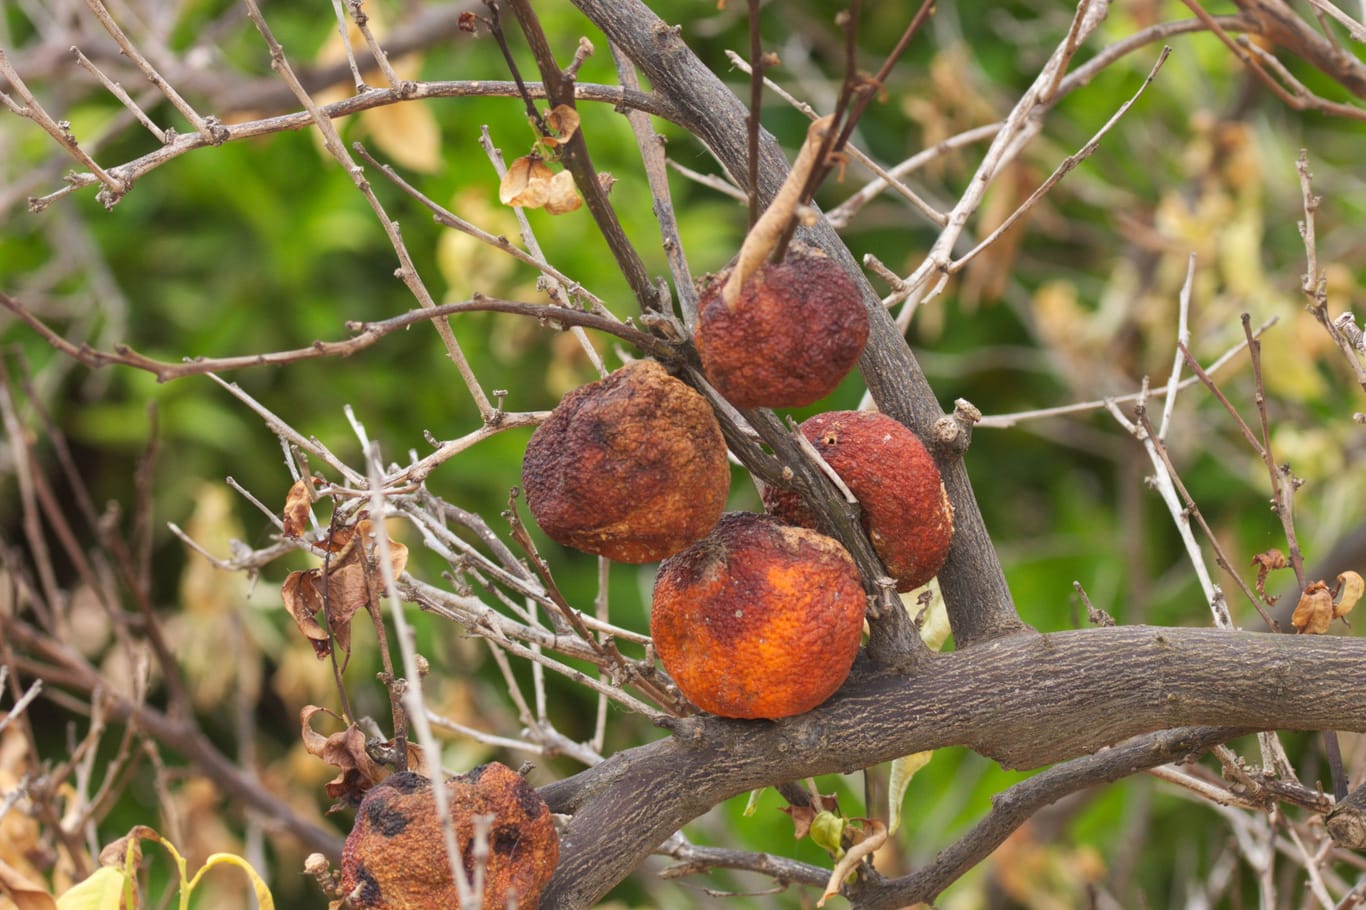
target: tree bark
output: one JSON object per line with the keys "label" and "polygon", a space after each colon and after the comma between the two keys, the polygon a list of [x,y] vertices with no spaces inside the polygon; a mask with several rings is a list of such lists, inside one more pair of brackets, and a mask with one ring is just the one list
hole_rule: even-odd
{"label": "tree bark", "polygon": [[833,699],[811,713],[779,722],[695,718],[676,723],[674,736],[616,754],[600,765],[541,790],[554,811],[573,814],[563,835],[560,864],[542,905],[545,909],[589,907],[639,866],[666,837],[726,798],[757,788],[813,775],[849,772],[919,751],[962,744],[1013,768],[1031,768],[1091,753],[1138,735],[1176,727],[1213,726],[1258,730],[1366,730],[1366,683],[1360,674],[1366,642],[1349,637],[1299,636],[1133,626],[1005,637],[969,650],[934,656],[914,678],[876,672],[865,663]]}

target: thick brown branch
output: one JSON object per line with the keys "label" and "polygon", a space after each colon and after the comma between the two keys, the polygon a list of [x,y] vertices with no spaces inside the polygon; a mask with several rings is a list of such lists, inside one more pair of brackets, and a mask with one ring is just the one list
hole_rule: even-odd
{"label": "thick brown branch", "polygon": [[1032,767],[1075,758],[1139,735],[1180,727],[1209,726],[1244,729],[1315,729],[1366,730],[1366,687],[1358,670],[1366,655],[1366,641],[1347,637],[1283,636],[1213,630],[1113,627],[999,639],[981,647],[934,657],[913,677],[858,674],[829,702],[807,715],[776,723],[697,719],[680,724],[677,736],[616,754],[600,765],[542,790],[554,810],[575,815],[565,832],[560,864],[543,908],[574,908],[590,906],[678,828],[729,796],[782,781],[857,769],[921,750],[964,744],[1010,767]]}

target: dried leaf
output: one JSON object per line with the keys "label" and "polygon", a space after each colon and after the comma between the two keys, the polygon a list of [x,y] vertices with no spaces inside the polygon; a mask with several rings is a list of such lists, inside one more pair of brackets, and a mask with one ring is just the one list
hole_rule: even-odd
{"label": "dried leaf", "polygon": [[[370,544],[373,527],[368,518],[362,518],[353,525],[336,528],[326,544],[332,552],[324,567],[290,573],[282,586],[282,598],[286,608],[300,630],[311,642],[320,660],[331,653],[330,639],[335,640],[337,650],[350,655],[351,621],[356,613],[371,606],[377,606],[383,589],[383,579],[367,549]],[[404,545],[390,540],[389,548],[391,573],[396,576],[405,570],[408,550]],[[327,628],[318,622],[317,617],[322,612]]]}
{"label": "dried leaf", "polygon": [[794,824],[794,838],[799,840],[807,836],[810,832],[811,825],[819,811],[828,814],[838,814],[838,798],[833,794],[813,794],[812,803],[806,806],[794,805],[779,807],[779,811],[789,815]]}
{"label": "dried leaf", "polygon": [[0,859],[0,895],[7,896],[19,910],[56,910],[57,904],[45,888],[29,879]]}
{"label": "dried leaf", "polygon": [[547,192],[547,185],[554,174],[539,156],[529,155],[517,158],[510,166],[500,182],[499,200],[506,205],[536,208],[544,205]]}
{"label": "dried leaf", "polygon": [[311,480],[307,477],[294,482],[287,495],[283,515],[283,536],[295,538],[302,536],[308,527],[308,520],[311,504]]}
{"label": "dried leaf", "polygon": [[816,816],[816,810],[810,806],[800,806],[793,805],[789,806],[779,807],[779,811],[789,815],[794,825],[794,838],[800,840],[806,837],[810,831],[811,825]]}
{"label": "dried leaf", "polygon": [[1334,616],[1333,596],[1323,581],[1314,581],[1306,587],[1292,615],[1292,623],[1300,634],[1322,634],[1326,632]]}
{"label": "dried leaf", "polygon": [[1265,591],[1265,582],[1270,571],[1285,568],[1288,564],[1287,558],[1283,552],[1277,549],[1271,549],[1256,555],[1252,558],[1251,564],[1259,567],[1256,582],[1256,591],[1268,605],[1274,604],[1278,597],[1268,596]]}
{"label": "dried leaf", "polygon": [[368,755],[364,733],[353,722],[345,730],[325,736],[317,732],[311,725],[312,718],[320,712],[335,716],[329,709],[307,704],[300,712],[302,738],[305,750],[340,770],[338,775],[324,786],[328,796],[343,805],[355,806],[370,787],[386,776],[385,771]]}
{"label": "dried leaf", "polygon": [[397,164],[422,173],[434,173],[440,170],[442,163],[442,147],[440,129],[431,108],[421,101],[408,101],[404,103],[373,108],[361,114],[360,121],[379,149]]}
{"label": "dried leaf", "polygon": [[1338,597],[1333,609],[1333,618],[1343,617],[1352,610],[1355,604],[1361,597],[1366,586],[1361,575],[1354,571],[1348,571],[1338,575]]}
{"label": "dried leaf", "polygon": [[928,764],[933,755],[933,750],[914,753],[894,760],[891,764],[888,787],[889,833],[894,833],[899,828],[905,795],[911,781],[917,772]]}
{"label": "dried leaf", "polygon": [[555,174],[549,182],[544,206],[547,212],[552,215],[562,214],[576,210],[583,204],[577,193],[572,174],[566,170]]}
{"label": "dried leaf", "polygon": [[557,133],[557,143],[563,143],[568,141],[578,129],[580,122],[580,116],[577,110],[565,104],[559,104],[546,115],[547,125]]}
{"label": "dried leaf", "polygon": [[309,641],[319,659],[327,657],[331,652],[330,636],[314,617],[323,610],[323,597],[318,585],[322,571],[315,569],[306,571],[293,571],[285,580],[281,589],[282,600],[286,609],[300,630]]}
{"label": "dried leaf", "polygon": [[862,838],[846,852],[833,869],[824,893],[817,903],[817,907],[823,907],[827,899],[840,893],[841,884],[853,874],[857,866],[866,857],[874,853],[886,842],[888,834],[886,827],[878,820],[866,819],[868,830],[862,834]]}

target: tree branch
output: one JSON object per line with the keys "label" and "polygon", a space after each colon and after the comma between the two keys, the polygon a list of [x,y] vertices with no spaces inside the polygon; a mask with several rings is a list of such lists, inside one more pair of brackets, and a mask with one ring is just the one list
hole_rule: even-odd
{"label": "tree branch", "polygon": [[[678,113],[678,122],[702,141],[735,178],[744,178],[747,154],[747,112],[743,103],[693,54],[676,31],[638,0],[574,0],[575,5],[633,60],[650,81],[655,91],[671,101]],[[957,647],[1029,630],[1018,617],[961,459],[939,465],[955,512],[955,540],[938,579],[951,617]],[[829,224],[821,220],[803,239],[823,249],[860,282],[870,320],[870,338],[859,364],[861,374],[879,408],[926,438],[942,411],[902,335],[854,259]],[[767,203],[777,191],[788,170],[786,159],[770,136],[761,145],[761,200]]]}
{"label": "tree branch", "polygon": [[1133,737],[1178,727],[1205,726],[1245,729],[1366,730],[1366,686],[1358,669],[1366,656],[1366,640],[1328,636],[1281,636],[1207,629],[1167,629],[1134,625],[1005,638],[984,647],[933,656],[913,678],[871,673],[865,663],[832,700],[808,714],[780,722],[748,722],[699,717],[673,723],[676,736],[616,754],[598,766],[542,789],[553,811],[574,814],[563,835],[560,864],[542,908],[576,908],[591,906],[677,829],[728,797],[777,782],[862,768],[919,751],[961,744],[1013,768],[1027,768],[1075,758]]}

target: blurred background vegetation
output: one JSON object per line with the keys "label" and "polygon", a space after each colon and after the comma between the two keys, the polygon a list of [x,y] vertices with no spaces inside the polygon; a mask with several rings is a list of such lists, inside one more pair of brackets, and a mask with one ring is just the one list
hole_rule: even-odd
{"label": "blurred background vegetation", "polygon": [[[1190,254],[1196,257],[1190,347],[1206,364],[1241,339],[1240,313],[1277,321],[1263,343],[1275,452],[1306,482],[1297,499],[1300,541],[1311,565],[1362,568],[1363,447],[1351,377],[1304,308],[1297,153],[1306,148],[1319,194],[1319,251],[1334,313],[1361,305],[1364,125],[1289,109],[1258,85],[1213,36],[1175,36],[1171,61],[1111,135],[1021,225],[915,317],[908,335],[944,407],[963,397],[991,416],[1135,392],[1145,375],[1160,386],[1172,366],[1177,299]],[[68,337],[105,350],[122,343],[161,360],[268,352],[346,337],[345,322],[389,318],[413,307],[380,224],[308,130],[198,150],[152,171],[110,212],[83,190],[34,215],[23,200],[55,190],[72,164],[33,123],[0,113],[0,287]],[[165,530],[172,521],[219,554],[233,537],[263,547],[275,532],[266,517],[225,485],[227,476],[277,510],[290,483],[277,440],[256,416],[203,376],[166,383],[121,366],[92,371],[56,353],[25,326],[0,322],[11,380],[23,375],[65,436],[96,502],[135,510],[137,469],[150,449],[157,604],[170,622],[209,727],[232,753],[233,720],[215,710],[234,685],[258,685],[256,758],[279,792],[317,812],[332,769],[301,751],[296,714],[304,703],[336,706],[330,675],[280,609],[279,582],[305,559],[285,558],[253,584],[215,571]],[[1084,624],[1072,582],[1120,621],[1206,626],[1210,615],[1165,511],[1146,487],[1143,451],[1101,410],[976,432],[967,466],[1024,619],[1044,631]],[[942,899],[943,908],[1080,906],[1093,882],[1129,906],[1180,906],[1235,849],[1220,816],[1142,777],[1051,808]],[[855,144],[888,166],[957,132],[1002,118],[1070,23],[1067,4],[941,4],[860,125]],[[345,404],[393,461],[478,428],[478,415],[433,332],[419,326],[352,356],[240,371],[227,377],[294,426],[359,464]],[[517,236],[479,137],[484,126],[507,160],[529,152],[534,138],[517,99],[471,98],[418,103],[354,117],[342,128],[439,202],[488,231]],[[1186,484],[1240,568],[1265,548],[1283,546],[1263,467],[1212,397],[1198,386],[1182,393],[1168,442]],[[596,373],[571,338],[514,315],[467,314],[452,323],[485,389],[506,389],[508,410],[543,410]],[[447,302],[483,294],[543,302],[534,271],[445,228],[378,174],[370,176],[430,288]],[[943,750],[912,783],[889,872],[911,869],[968,827],[1016,776],[962,750]],[[1121,60],[1057,105],[1037,139],[987,197],[983,219],[997,224],[1135,91],[1159,52],[1151,45]],[[764,44],[783,60],[771,77],[824,112],[843,72],[834,1],[788,0],[764,6]],[[493,731],[519,728],[500,679],[477,644],[417,615],[435,710]],[[203,112],[245,80],[271,80],[266,50],[232,2],[180,2],[169,46],[208,55],[197,100]],[[598,166],[616,177],[611,199],[653,274],[668,274],[638,153],[625,120],[605,105],[583,105],[583,128]],[[437,470],[429,488],[499,529],[529,430],[511,430],[487,440]],[[29,83],[83,141],[95,136],[101,163],[123,162],[157,145],[143,130],[122,126],[118,103],[67,66]],[[106,824],[112,835],[178,812],[194,850],[235,849],[242,818],[200,781],[175,787],[176,807],[136,781]],[[632,298],[585,209],[562,216],[528,213],[547,259],[626,318]],[[693,273],[717,270],[733,255],[746,223],[742,204],[675,173],[670,186]],[[856,257],[869,253],[906,275],[938,233],[893,193],[860,210],[843,233]],[[724,55],[747,47],[743,2],[659,0],[651,4],[744,97],[746,79]],[[739,798],[689,830],[697,840],[828,862],[809,841],[797,843],[772,791],[748,817]],[[409,75],[436,81],[508,78],[493,40],[460,33],[402,61]],[[327,4],[269,4],[266,15],[294,61],[336,54],[336,23]],[[714,901],[700,888],[764,888],[764,881],[726,874],[662,884],[642,873],[613,896],[623,906],[691,907]],[[616,83],[607,43],[567,4],[539,4],[562,57],[583,33],[597,46],[579,81]],[[653,567],[616,566],[611,575],[613,622],[644,632]],[[1188,16],[1178,2],[1116,0],[1090,53],[1155,21]],[[875,70],[905,25],[902,4],[867,4],[859,32],[860,65]],[[324,905],[284,840],[267,844],[271,884],[286,907]],[[387,717],[371,634],[360,630],[347,686],[358,712]],[[910,181],[931,200],[956,200],[984,145],[942,157]],[[597,591],[595,560],[540,540],[570,601],[587,606]],[[16,60],[49,41],[19,3],[1,7],[0,42]],[[590,737],[593,699],[556,680],[550,713],[569,736]],[[658,121],[674,162],[713,175],[720,169],[695,139]],[[769,93],[763,122],[790,150],[804,134],[805,118]],[[22,540],[13,464],[0,465],[0,525],[7,540]],[[1218,376],[1225,393],[1253,420],[1253,386],[1245,355]],[[527,756],[452,739],[446,765],[461,768],[496,757],[515,767]],[[608,722],[608,752],[659,736],[639,719],[615,711]],[[246,660],[222,661],[219,617],[246,616]],[[1287,737],[1306,781],[1322,774],[1316,737]],[[862,780],[821,780],[851,815],[863,814]],[[854,165],[818,199],[829,209],[860,187],[867,176]],[[67,715],[48,703],[36,709],[52,748],[61,751]],[[793,893],[732,899],[730,906],[806,906],[814,897]],[[79,646],[97,659],[109,636],[94,610]],[[417,13],[416,4],[367,3],[393,29]],[[413,573],[435,579],[445,566],[410,539]],[[820,408],[858,407],[862,388],[853,379]],[[1290,58],[1297,76],[1335,100],[1342,91]],[[575,771],[573,762],[556,758],[533,773],[540,783]],[[1366,764],[1357,736],[1343,736],[1349,771]],[[752,483],[734,484],[733,508],[758,506]],[[244,107],[221,113],[229,122],[284,110]],[[1250,605],[1233,600],[1235,622],[1257,627]],[[150,111],[157,122],[183,124],[164,103]],[[597,338],[596,347],[615,365],[612,339]],[[1236,873],[1223,901],[1241,904]]]}

